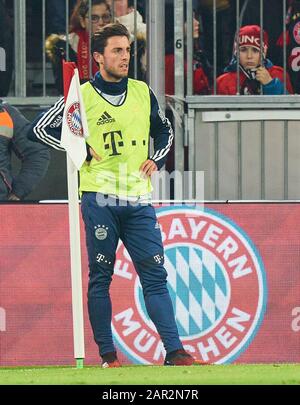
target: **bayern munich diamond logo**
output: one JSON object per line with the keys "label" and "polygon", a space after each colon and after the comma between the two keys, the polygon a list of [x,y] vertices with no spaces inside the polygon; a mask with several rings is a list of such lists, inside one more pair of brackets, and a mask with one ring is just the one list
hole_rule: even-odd
{"label": "bayern munich diamond logo", "polygon": [[80,113],[80,106],[78,102],[74,102],[69,108],[66,114],[66,116],[67,124],[71,132],[76,136],[83,136],[83,131]]}
{"label": "bayern munich diamond logo", "polygon": [[[228,218],[210,209],[203,210],[184,207],[168,207],[157,209],[157,214],[162,231],[165,253],[165,267],[168,273],[168,286],[176,316],[176,320],[180,337],[186,350],[199,359],[218,364],[229,363],[240,357],[248,348],[256,334],[262,321],[265,311],[267,292],[266,279],[262,261],[259,254],[249,237],[238,225]],[[113,302],[113,330],[115,339],[121,351],[134,363],[145,364],[162,364],[165,354],[162,344],[154,326],[147,313],[139,280],[137,276],[130,258],[124,246],[120,244],[118,248],[114,280],[112,288]]]}

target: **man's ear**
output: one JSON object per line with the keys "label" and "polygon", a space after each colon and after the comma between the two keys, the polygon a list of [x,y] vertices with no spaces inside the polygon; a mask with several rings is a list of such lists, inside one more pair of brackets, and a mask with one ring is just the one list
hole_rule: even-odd
{"label": "man's ear", "polygon": [[94,52],[93,55],[94,60],[95,60],[98,65],[102,65],[103,63],[103,55],[98,52]]}

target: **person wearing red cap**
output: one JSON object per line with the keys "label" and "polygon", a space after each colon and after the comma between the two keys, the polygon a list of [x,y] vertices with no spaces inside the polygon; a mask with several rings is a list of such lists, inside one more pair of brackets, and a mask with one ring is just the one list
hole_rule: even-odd
{"label": "person wearing red cap", "polygon": [[[293,89],[288,74],[286,76],[286,92],[284,88],[284,71],[282,67],[273,65],[271,61],[266,58],[268,47],[268,35],[264,30],[262,36],[260,26],[254,25],[248,25],[240,28],[238,39],[238,44],[235,40],[234,49],[234,54],[230,63],[225,69],[223,74],[217,78],[217,94],[222,95],[234,95],[238,94],[245,95],[253,95],[257,94],[272,95],[277,95],[289,93],[293,93]],[[239,68],[240,72],[239,79],[239,90],[237,83],[237,72],[238,58],[239,60]],[[239,53],[239,59],[237,56]]]}

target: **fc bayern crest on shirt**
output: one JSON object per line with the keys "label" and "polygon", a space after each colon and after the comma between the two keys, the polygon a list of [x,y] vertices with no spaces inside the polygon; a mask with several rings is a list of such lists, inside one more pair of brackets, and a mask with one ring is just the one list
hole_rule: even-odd
{"label": "fc bayern crest on shirt", "polygon": [[[265,271],[260,255],[248,235],[230,219],[210,209],[179,207],[178,206],[158,208],[157,215],[161,227],[165,253],[165,267],[168,273],[168,287],[175,312],[179,334],[185,349],[198,359],[217,364],[230,363],[239,357],[248,347],[258,331],[266,310],[267,289]],[[113,331],[116,342],[120,349],[132,362],[142,364],[162,364],[165,354],[162,344],[154,326],[147,313],[140,284],[129,255],[121,243],[118,248],[112,292],[113,310]]]}
{"label": "fc bayern crest on shirt", "polygon": [[83,131],[81,119],[80,110],[80,106],[78,102],[74,102],[68,109],[66,116],[67,120],[67,124],[70,130],[75,136],[79,136],[82,137],[83,135]]}

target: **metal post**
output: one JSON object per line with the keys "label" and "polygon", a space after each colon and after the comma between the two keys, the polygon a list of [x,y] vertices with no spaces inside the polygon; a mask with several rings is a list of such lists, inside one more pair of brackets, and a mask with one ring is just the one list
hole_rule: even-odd
{"label": "metal post", "polygon": [[187,25],[187,95],[192,97],[193,93],[193,52],[194,46],[193,48],[194,43],[193,36],[193,1],[191,0],[186,0],[186,6],[187,22],[186,27]]}
{"label": "metal post", "polygon": [[217,83],[216,85],[217,79],[217,24],[216,5],[216,0],[213,0],[213,75],[214,79],[213,88],[213,94],[216,95],[217,93]]}
{"label": "metal post", "polygon": [[240,93],[240,69],[239,67],[240,63],[240,59],[239,46],[240,42],[239,41],[240,21],[240,4],[239,0],[236,0],[236,42],[237,50],[236,48],[237,67],[237,95],[241,94]]}
{"label": "metal post", "polygon": [[238,199],[241,200],[242,200],[242,124],[240,120],[237,124],[237,128],[238,132],[237,136],[238,148]]}
{"label": "metal post", "polygon": [[26,97],[26,0],[14,0],[14,21],[15,43],[15,93],[16,97]]}
{"label": "metal post", "polygon": [[165,10],[165,1],[149,0],[147,10],[147,76],[148,82],[158,99],[161,109],[165,112],[165,28],[164,22]]}
{"label": "metal post", "polygon": [[264,200],[265,198],[266,183],[265,178],[266,180],[265,161],[265,151],[266,147],[265,132],[265,121],[261,121],[261,199]]}
{"label": "metal post", "polygon": [[191,108],[188,109],[187,124],[188,146],[188,160],[189,164],[188,169],[194,175],[193,180],[191,184],[190,183],[192,198],[196,198],[196,194],[197,185],[195,179],[196,165],[195,140],[196,142],[195,135],[195,110]]}
{"label": "metal post", "polygon": [[[184,13],[184,6],[182,0],[174,0],[174,65],[175,97],[180,101],[175,101],[175,109],[178,115],[181,119],[181,124],[176,120],[174,125],[175,129],[175,168],[177,174],[181,173],[183,179],[184,167],[184,114],[184,106],[183,102],[184,98],[184,21],[183,17]],[[183,197],[182,193],[183,191],[181,182],[175,180],[174,189],[174,198],[179,200]]]}
{"label": "metal post", "polygon": [[[263,34],[264,30],[263,23],[264,16],[263,13],[263,0],[260,0],[260,51],[261,49],[260,58],[260,65],[263,66],[264,57],[263,56],[263,38],[264,40]],[[262,95],[263,93],[263,85],[261,84],[260,87],[260,91]]]}
{"label": "metal post", "polygon": [[92,68],[93,64],[92,64],[91,49],[92,31],[92,17],[91,19],[92,13],[92,0],[89,0],[88,4],[88,8],[89,26],[89,39],[88,44],[89,62],[89,76],[91,79],[93,75]]}
{"label": "metal post", "polygon": [[283,59],[284,77],[284,94],[287,94],[287,85],[286,87],[287,79],[287,57],[286,38],[286,26],[285,22],[286,18],[286,0],[283,0],[283,25],[282,29],[283,35]]}
{"label": "metal post", "polygon": [[112,20],[114,23],[115,17],[115,0],[112,0],[111,9]]}
{"label": "metal post", "polygon": [[[158,100],[161,109],[165,113],[165,0],[158,1],[154,0],[150,0],[147,2],[146,15],[147,37],[147,82],[154,92]],[[150,141],[149,152],[151,156],[153,153],[153,141]]]}
{"label": "metal post", "polygon": [[43,97],[46,97],[46,53],[45,49],[46,29],[46,7],[45,0],[42,0],[42,60],[43,80]]}
{"label": "metal post", "polygon": [[219,124],[217,121],[214,125],[214,141],[215,145],[214,152],[214,159],[215,173],[214,180],[215,178],[214,193],[214,199],[217,200],[219,199]]}
{"label": "metal post", "polygon": [[289,146],[288,125],[288,121],[284,121],[284,199],[286,200],[288,199],[289,189]]}
{"label": "metal post", "polygon": [[137,0],[134,0],[134,78],[137,79],[137,42]]}
{"label": "metal post", "polygon": [[66,26],[65,25],[66,37],[66,61],[69,61],[69,0],[65,0],[66,14],[65,22]]}

